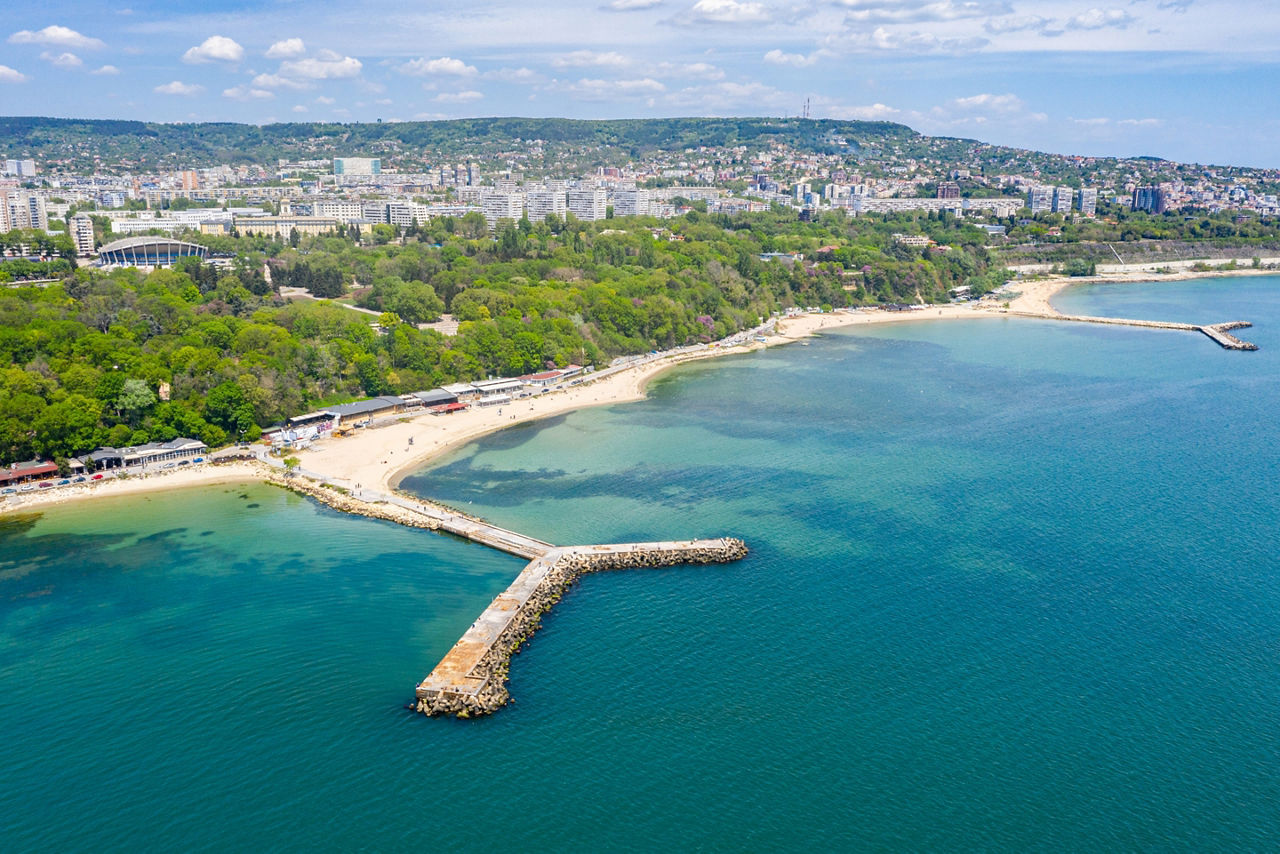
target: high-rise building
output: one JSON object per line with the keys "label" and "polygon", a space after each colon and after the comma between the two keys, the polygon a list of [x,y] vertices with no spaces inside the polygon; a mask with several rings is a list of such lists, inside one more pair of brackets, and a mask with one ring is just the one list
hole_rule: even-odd
{"label": "high-rise building", "polygon": [[357,158],[348,157],[333,159],[334,176],[369,176],[381,174],[381,163],[380,158]]}
{"label": "high-rise building", "polygon": [[553,214],[561,218],[565,216],[567,209],[566,195],[564,191],[556,191],[549,188],[529,191],[526,196],[526,205],[528,218],[534,222],[542,221],[549,215]]}
{"label": "high-rise building", "polygon": [[36,169],[34,161],[30,159],[6,159],[4,169],[4,174],[8,176],[17,177],[32,177],[36,175]]}
{"label": "high-rise building", "polygon": [[70,218],[70,234],[74,243],[77,255],[83,257],[93,255],[95,247],[94,230],[92,221],[89,215],[85,213],[78,213]]}
{"label": "high-rise building", "polygon": [[614,216],[647,216],[651,213],[649,191],[642,189],[631,189],[614,191]]}
{"label": "high-rise building", "polygon": [[1074,195],[1074,191],[1071,187],[1060,186],[1053,189],[1053,211],[1057,213],[1069,213],[1072,209],[1072,202]]}
{"label": "high-rise building", "polygon": [[959,184],[952,182],[943,182],[938,184],[936,197],[939,199],[959,199],[961,196],[961,190]]}
{"label": "high-rise building", "polygon": [[567,191],[567,210],[580,220],[587,221],[603,220],[606,216],[607,200],[606,190],[598,188],[594,189],[579,189]]}
{"label": "high-rise building", "polygon": [[1165,192],[1158,186],[1135,187],[1132,199],[1132,209],[1145,211],[1150,213],[1163,214],[1167,209],[1168,201]]}
{"label": "high-rise building", "polygon": [[0,190],[0,226],[0,230],[29,229],[48,230],[48,221],[44,198],[41,194],[17,190]]}
{"label": "high-rise building", "polygon": [[1028,204],[1033,216],[1052,211],[1052,188],[1047,186],[1038,185],[1032,187],[1030,191]]}
{"label": "high-rise building", "polygon": [[490,192],[484,195],[481,202],[482,212],[490,228],[494,228],[499,220],[503,219],[520,220],[523,214],[524,202],[523,195],[519,193]]}
{"label": "high-rise building", "polygon": [[1081,214],[1085,216],[1091,217],[1096,214],[1096,208],[1098,192],[1096,188],[1081,188],[1078,200],[1078,208]]}

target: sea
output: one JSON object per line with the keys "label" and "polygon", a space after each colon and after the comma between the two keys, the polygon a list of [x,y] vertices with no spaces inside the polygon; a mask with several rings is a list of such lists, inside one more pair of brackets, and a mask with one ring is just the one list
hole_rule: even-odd
{"label": "sea", "polygon": [[1196,333],[995,317],[831,331],[808,342],[685,366],[659,377],[644,402],[588,409],[491,434],[411,475],[404,487],[559,545],[737,535],[752,551],[738,564],[600,573],[574,586],[510,667],[513,704],[484,720],[429,719],[407,711],[416,684],[523,565],[521,560],[446,536],[339,513],[270,486],[230,486],[107,499],[0,518],[0,848],[6,852],[295,850],[660,851],[1259,851],[1280,848],[1280,276],[1074,287],[1055,301],[1067,313],[1210,322],[1249,319],[1257,353],[1228,352]]}

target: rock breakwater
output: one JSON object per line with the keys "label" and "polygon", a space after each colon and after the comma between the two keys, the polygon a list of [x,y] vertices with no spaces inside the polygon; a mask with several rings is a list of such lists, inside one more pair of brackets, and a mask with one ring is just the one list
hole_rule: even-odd
{"label": "rock breakwater", "polygon": [[744,558],[749,550],[741,539],[724,538],[715,540],[577,547],[559,549],[531,562],[507,590],[501,593],[417,688],[415,710],[423,714],[468,717],[491,714],[511,700],[507,685],[511,658],[541,625],[541,618],[583,574],[601,571],[692,564],[724,563]]}

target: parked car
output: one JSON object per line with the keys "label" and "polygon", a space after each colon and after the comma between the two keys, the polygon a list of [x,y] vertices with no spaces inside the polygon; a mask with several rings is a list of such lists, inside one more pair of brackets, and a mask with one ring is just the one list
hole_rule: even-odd
{"label": "parked car", "polygon": [[60,486],[70,485],[71,481],[69,478],[63,478],[57,482],[57,485]]}
{"label": "parked car", "polygon": [[39,489],[44,489],[51,488],[54,484],[49,481],[43,481],[38,484]]}
{"label": "parked car", "polygon": [[28,483],[18,488],[18,492],[28,492],[33,491],[37,488],[35,484]]}
{"label": "parked car", "polygon": [[0,490],[0,494],[4,494],[6,495],[10,494],[14,494],[18,491],[16,488],[8,487]]}
{"label": "parked car", "polygon": [[191,462],[196,463],[200,463],[204,461],[204,457],[197,457]]}
{"label": "parked car", "polygon": [[176,464],[172,462],[162,464],[159,469],[165,470],[174,468]]}
{"label": "parked car", "polygon": [[191,460],[185,460],[185,459],[178,462],[179,467],[180,466],[187,466],[191,464]]}
{"label": "parked car", "polygon": [[88,479],[84,476],[78,476],[72,479],[72,483],[83,483]]}
{"label": "parked car", "polygon": [[96,481],[103,479],[104,475],[100,473],[94,474],[91,478],[91,480]]}

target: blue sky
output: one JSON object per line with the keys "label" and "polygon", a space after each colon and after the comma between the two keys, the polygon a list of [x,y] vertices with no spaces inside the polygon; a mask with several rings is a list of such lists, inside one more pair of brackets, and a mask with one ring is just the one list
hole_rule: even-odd
{"label": "blue sky", "polygon": [[894,120],[924,132],[1072,154],[1157,156],[1208,163],[1280,167],[1280,4],[1270,0],[608,0],[542,3],[360,0],[118,0],[114,10],[98,0],[9,0],[0,45],[0,114],[180,121],[404,120],[506,115],[596,118],[692,115],[797,115],[808,97],[814,117]]}

